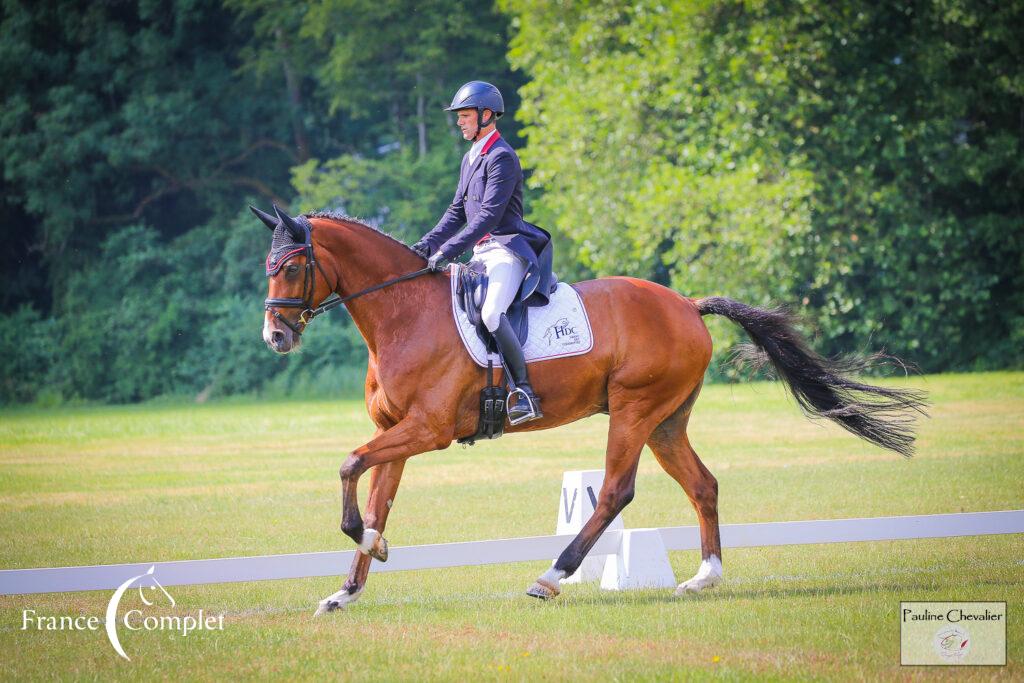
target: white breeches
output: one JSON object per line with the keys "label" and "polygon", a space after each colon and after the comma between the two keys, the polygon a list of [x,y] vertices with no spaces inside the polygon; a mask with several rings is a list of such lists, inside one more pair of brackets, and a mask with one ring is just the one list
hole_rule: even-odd
{"label": "white breeches", "polygon": [[496,241],[489,239],[474,247],[472,260],[483,264],[488,276],[488,284],[486,296],[481,310],[483,322],[489,331],[494,332],[499,325],[501,315],[505,313],[517,294],[528,266],[525,260],[503,245]]}

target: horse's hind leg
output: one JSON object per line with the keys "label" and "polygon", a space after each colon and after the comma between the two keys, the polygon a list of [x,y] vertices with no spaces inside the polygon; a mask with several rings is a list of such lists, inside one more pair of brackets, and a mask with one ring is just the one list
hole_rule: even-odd
{"label": "horse's hind leg", "polygon": [[655,429],[647,442],[661,466],[681,485],[696,511],[701,535],[702,561],[697,573],[691,579],[680,584],[676,592],[678,596],[688,592],[698,592],[716,585],[722,580],[721,548],[717,506],[718,487],[716,479],[703,464],[688,441],[686,430],[690,412],[698,391],[699,386],[681,407]]}
{"label": "horse's hind leg", "polygon": [[528,595],[544,599],[553,598],[560,593],[559,581],[573,574],[610,523],[632,499],[638,462],[644,443],[657,423],[663,419],[663,415],[652,417],[653,407],[643,396],[632,400],[620,396],[618,411],[614,403],[610,411],[610,425],[606,456],[605,477],[594,512],[578,534],[549,569],[527,591]]}

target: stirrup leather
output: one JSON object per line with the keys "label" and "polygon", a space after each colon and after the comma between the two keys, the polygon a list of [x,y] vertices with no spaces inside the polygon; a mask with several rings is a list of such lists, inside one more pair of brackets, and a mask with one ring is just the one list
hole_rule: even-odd
{"label": "stirrup leather", "polygon": [[[520,388],[516,387],[509,392],[506,399],[509,423],[514,426],[524,422],[542,417],[535,401],[527,392]],[[513,408],[516,404],[514,398],[517,394],[524,397],[529,407],[529,412],[525,413],[517,418],[512,417]]]}

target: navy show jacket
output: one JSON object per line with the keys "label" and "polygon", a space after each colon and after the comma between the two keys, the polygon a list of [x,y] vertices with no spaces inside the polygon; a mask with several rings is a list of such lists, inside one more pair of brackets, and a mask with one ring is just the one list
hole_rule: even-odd
{"label": "navy show jacket", "polygon": [[552,248],[549,232],[523,219],[523,175],[518,156],[512,148],[496,131],[473,163],[469,164],[469,151],[463,156],[458,186],[453,200],[437,224],[423,239],[432,254],[440,250],[449,261],[457,258],[488,234],[526,260],[528,266],[518,298],[532,305],[544,304],[557,284],[552,272]]}

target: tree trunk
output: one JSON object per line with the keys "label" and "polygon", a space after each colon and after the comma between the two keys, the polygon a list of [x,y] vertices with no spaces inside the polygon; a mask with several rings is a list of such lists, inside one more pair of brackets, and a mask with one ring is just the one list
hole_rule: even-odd
{"label": "tree trunk", "polygon": [[425,97],[421,75],[417,74],[416,78],[417,96],[417,125],[419,140],[419,156],[422,160],[427,154],[427,131],[425,105]]}
{"label": "tree trunk", "polygon": [[419,143],[419,155],[421,159],[425,157],[427,153],[427,131],[425,117],[425,99],[423,95],[419,93],[417,100],[418,123]]}
{"label": "tree trunk", "polygon": [[[454,117],[450,111],[445,111],[446,122],[453,136],[453,148],[457,153],[461,151],[461,146],[460,144],[462,140],[461,132],[458,127]],[[440,78],[437,81],[437,87],[440,92],[443,88],[443,83]]]}
{"label": "tree trunk", "polygon": [[285,40],[282,32],[280,28],[274,31],[282,53],[282,65],[287,93],[291,111],[290,112],[296,155],[300,163],[309,159],[310,155],[308,140],[301,119],[301,92],[294,72],[287,57],[289,46]]}
{"label": "tree trunk", "polygon": [[407,141],[407,135],[402,126],[402,120],[399,102],[393,99],[390,104],[390,114],[393,124],[394,133],[396,138],[400,145],[404,147]]}

